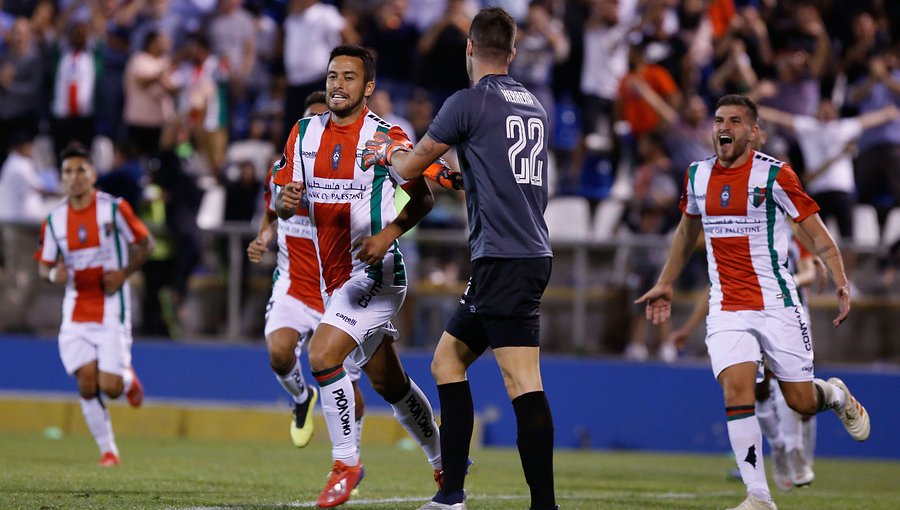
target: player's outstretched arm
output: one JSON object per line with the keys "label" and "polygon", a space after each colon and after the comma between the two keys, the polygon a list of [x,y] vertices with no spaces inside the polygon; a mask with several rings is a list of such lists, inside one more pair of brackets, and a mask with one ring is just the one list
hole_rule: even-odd
{"label": "player's outstretched arm", "polygon": [[673,284],[691,256],[697,239],[701,231],[701,221],[699,217],[695,217],[684,214],[676,230],[669,256],[656,284],[646,293],[635,301],[636,304],[647,303],[646,316],[655,326],[664,322],[671,316],[671,306],[673,290]]}
{"label": "player's outstretched arm", "polygon": [[799,223],[800,228],[811,238],[814,246],[814,253],[818,255],[826,266],[836,287],[836,294],[838,299],[839,311],[838,315],[833,321],[834,326],[840,325],[848,316],[850,309],[850,299],[849,282],[844,269],[841,253],[818,213],[809,216]]}
{"label": "player's outstretched arm", "polygon": [[396,173],[405,180],[410,181],[422,175],[429,166],[435,162],[449,150],[449,145],[434,141],[427,133],[413,148],[403,144],[401,140],[394,140],[385,135],[380,136],[376,134],[376,138],[366,142],[366,148],[363,154],[363,162],[367,168],[376,165],[392,166]]}

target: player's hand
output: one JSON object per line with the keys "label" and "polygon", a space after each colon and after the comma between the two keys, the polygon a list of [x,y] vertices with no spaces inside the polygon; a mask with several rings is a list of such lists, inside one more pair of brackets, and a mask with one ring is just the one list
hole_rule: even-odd
{"label": "player's hand", "polygon": [[68,280],[68,270],[66,265],[63,261],[58,261],[55,266],[51,270],[49,277],[49,282],[56,284],[65,284]]}
{"label": "player's hand", "polygon": [[300,205],[303,191],[303,183],[295,181],[289,183],[282,188],[281,195],[281,201],[284,209],[295,210]]}
{"label": "player's hand", "polygon": [[669,334],[665,342],[674,345],[678,351],[682,351],[686,345],[689,338],[689,332],[682,329],[677,329]]}
{"label": "player's hand", "polygon": [[112,295],[121,289],[126,280],[126,276],[124,270],[120,270],[116,271],[107,271],[103,273],[102,280],[103,292],[108,295]]}
{"label": "player's hand", "polygon": [[265,254],[268,249],[267,244],[269,244],[260,237],[258,237],[250,242],[247,248],[248,259],[253,263],[260,263],[264,254]]}
{"label": "player's hand", "polygon": [[454,171],[446,162],[443,158],[438,158],[438,160],[431,164],[422,174],[434,181],[442,187],[447,189],[460,190],[464,189],[462,174],[458,171]]}
{"label": "player's hand", "polygon": [[837,317],[832,321],[835,327],[839,326],[847,317],[849,315],[850,307],[850,294],[849,285],[850,284],[838,287],[836,292],[838,299],[839,312]]}
{"label": "player's hand", "polygon": [[671,285],[663,285],[657,284],[646,293],[635,301],[636,304],[647,302],[646,311],[646,318],[656,325],[663,323],[670,317],[673,291]]}
{"label": "player's hand", "polygon": [[372,236],[363,238],[352,246],[352,250],[358,248],[360,249],[355,258],[369,265],[375,264],[382,260],[393,242],[389,236],[383,235],[383,231]]}
{"label": "player's hand", "polygon": [[407,140],[396,140],[392,139],[385,133],[381,132],[377,132],[371,140],[366,141],[364,150],[362,156],[363,163],[365,168],[369,168],[376,165],[385,166],[390,166],[393,154],[397,151],[402,151],[406,152],[411,151],[413,147],[411,142]]}

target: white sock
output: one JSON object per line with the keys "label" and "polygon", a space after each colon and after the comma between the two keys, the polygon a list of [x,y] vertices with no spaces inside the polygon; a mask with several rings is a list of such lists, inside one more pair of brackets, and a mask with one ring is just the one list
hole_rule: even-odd
{"label": "white sock", "polygon": [[802,441],[804,454],[809,464],[812,464],[814,458],[817,427],[817,420],[815,414],[802,421],[801,430],[802,428]]}
{"label": "white sock", "polygon": [[769,442],[772,448],[779,448],[784,447],[784,441],[781,436],[775,409],[775,405],[771,396],[763,401],[757,401],[755,406],[756,414],[761,431]]}
{"label": "white sock", "polygon": [[726,409],[729,419],[727,427],[730,442],[743,480],[747,488],[748,493],[757,498],[767,501],[771,501],[771,495],[767,484],[762,447],[762,435],[758,420],[753,413],[753,406],[740,406]]}
{"label": "white sock", "polygon": [[320,398],[324,416],[332,444],[332,456],[334,460],[339,460],[348,465],[359,465],[359,451],[357,447],[357,435],[355,415],[355,403],[353,386],[343,367],[339,365],[314,374],[320,387]]}
{"label": "white sock", "polygon": [[129,367],[124,371],[122,376],[124,388],[122,393],[127,394],[132,387],[135,377],[133,369]]}
{"label": "white sock", "polygon": [[411,378],[407,375],[409,389],[403,397],[398,401],[390,403],[393,410],[394,417],[417,442],[423,450],[429,462],[434,469],[441,469],[442,465],[440,449],[440,438],[438,426],[435,421],[432,407],[426,396]]}
{"label": "white sock", "polygon": [[843,407],[847,398],[842,389],[824,380],[817,378],[813,381],[816,387],[817,399],[822,398],[824,402],[817,402],[817,408],[820,412],[828,409],[837,410]]}
{"label": "white sock", "polygon": [[110,418],[108,412],[99,397],[95,397],[90,399],[79,398],[84,418],[88,428],[93,436],[101,454],[108,452],[112,452],[118,456],[119,453],[115,441]]}
{"label": "white sock", "polygon": [[789,407],[779,387],[776,385],[773,394],[778,421],[778,425],[785,447],[786,451],[791,451],[802,447],[801,436],[801,415]]}
{"label": "white sock", "polygon": [[362,435],[364,416],[361,416],[356,419],[356,442],[357,452],[361,451],[361,445]]}
{"label": "white sock", "polygon": [[276,378],[281,385],[291,396],[295,403],[302,404],[309,398],[309,393],[302,372],[299,360],[297,361],[292,369],[286,375],[274,374]]}

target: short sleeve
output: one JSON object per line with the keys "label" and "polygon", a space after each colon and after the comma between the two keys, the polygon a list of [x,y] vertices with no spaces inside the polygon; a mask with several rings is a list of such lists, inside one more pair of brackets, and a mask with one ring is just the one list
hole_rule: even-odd
{"label": "short sleeve", "polygon": [[290,133],[284,148],[282,158],[275,165],[273,171],[273,180],[275,185],[280,186],[284,186],[293,181],[296,156],[295,148],[299,134],[299,123],[295,123]]}
{"label": "short sleeve", "polygon": [[119,214],[116,219],[118,229],[123,235],[129,243],[135,243],[141,241],[149,235],[147,227],[138,219],[129,203],[122,199],[118,199],[117,203]]}
{"label": "short sleeve", "polygon": [[702,215],[694,193],[693,192],[690,180],[691,175],[696,169],[696,165],[693,165],[685,172],[681,195],[678,206],[679,208],[685,215],[693,217],[699,217]]}
{"label": "short sleeve", "polygon": [[50,266],[54,265],[59,255],[59,250],[52,228],[49,216],[42,224],[40,231],[40,236],[38,248],[35,254],[35,259],[41,263]]}
{"label": "short sleeve", "polygon": [[444,103],[428,130],[428,136],[438,142],[449,145],[457,145],[467,140],[472,113],[475,108],[480,108],[483,92],[477,89],[471,88],[458,91],[449,97]]}
{"label": "short sleeve", "polygon": [[795,171],[789,165],[784,164],[779,171],[776,177],[772,192],[775,202],[790,215],[793,220],[798,223],[819,211],[819,206],[804,190]]}

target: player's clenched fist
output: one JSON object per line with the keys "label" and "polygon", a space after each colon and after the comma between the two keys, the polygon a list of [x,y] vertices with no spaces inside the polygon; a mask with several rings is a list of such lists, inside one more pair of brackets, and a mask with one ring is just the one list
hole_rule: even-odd
{"label": "player's clenched fist", "polygon": [[281,194],[281,201],[284,208],[290,210],[295,210],[300,205],[303,191],[303,185],[299,182],[291,182],[283,187]]}
{"label": "player's clenched fist", "polygon": [[430,165],[422,174],[438,183],[441,187],[449,189],[459,190],[463,190],[463,180],[461,172],[452,170],[443,158],[440,158]]}
{"label": "player's clenched fist", "polygon": [[390,166],[393,154],[397,151],[411,151],[413,146],[409,140],[396,140],[392,139],[385,133],[381,132],[377,132],[372,140],[368,140],[365,144],[365,148],[362,155],[363,163],[366,169],[376,165],[385,166]]}

